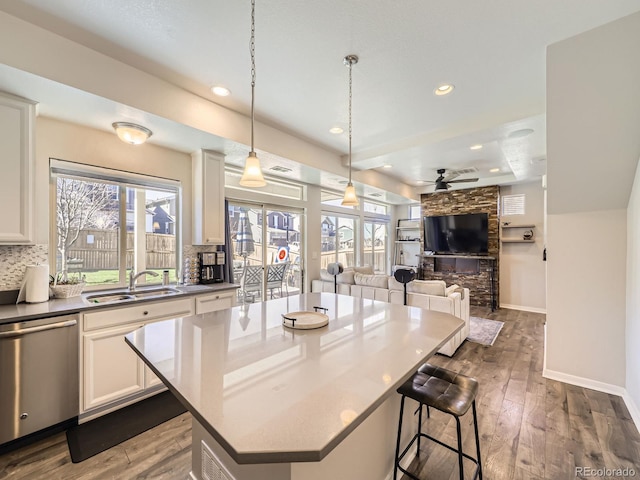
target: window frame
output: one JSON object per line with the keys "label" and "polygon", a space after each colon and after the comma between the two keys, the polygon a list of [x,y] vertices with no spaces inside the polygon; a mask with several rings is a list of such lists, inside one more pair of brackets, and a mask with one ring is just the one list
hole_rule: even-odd
{"label": "window frame", "polygon": [[[49,247],[50,269],[50,274],[55,277],[57,273],[57,181],[57,177],[71,178],[87,182],[95,182],[115,184],[118,188],[118,218],[119,222],[118,235],[118,283],[90,285],[85,286],[84,291],[94,291],[117,288],[122,288],[128,286],[127,271],[127,197],[126,193],[127,188],[156,190],[175,194],[175,207],[176,215],[174,227],[175,233],[176,256],[175,260],[176,280],[180,281],[178,274],[181,270],[183,253],[182,224],[183,220],[182,201],[183,188],[180,181],[156,176],[142,174],[53,158],[49,158],[50,204]],[[136,272],[144,268],[140,262],[144,263],[144,255],[137,255],[134,244],[134,258],[132,267]],[[160,284],[162,280],[159,275],[157,282],[151,282],[148,284]]]}

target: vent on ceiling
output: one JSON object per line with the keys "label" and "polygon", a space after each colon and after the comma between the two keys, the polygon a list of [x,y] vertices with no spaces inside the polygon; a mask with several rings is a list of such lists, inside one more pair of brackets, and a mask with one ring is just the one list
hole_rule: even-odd
{"label": "vent on ceiling", "polygon": [[451,176],[455,175],[457,176],[478,172],[478,169],[475,167],[468,167],[470,168],[466,168],[454,170],[446,170],[445,175],[446,176]]}
{"label": "vent on ceiling", "polygon": [[372,197],[380,197],[383,195],[380,193],[370,193],[369,196]]}
{"label": "vent on ceiling", "polygon": [[201,444],[202,460],[202,480],[235,480],[223,466],[215,455],[206,444],[203,440]]}
{"label": "vent on ceiling", "polygon": [[337,182],[342,185],[345,185],[349,182],[346,180],[341,180]]}
{"label": "vent on ceiling", "polygon": [[282,173],[287,173],[292,171],[292,169],[285,167],[277,165],[270,168],[269,169],[269,170]]}

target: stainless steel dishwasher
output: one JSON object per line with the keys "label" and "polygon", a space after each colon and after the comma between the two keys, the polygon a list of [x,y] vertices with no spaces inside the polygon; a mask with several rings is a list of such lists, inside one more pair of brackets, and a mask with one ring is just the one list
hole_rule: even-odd
{"label": "stainless steel dishwasher", "polygon": [[49,427],[65,422],[78,416],[79,409],[78,344],[78,318],[74,315],[69,315],[0,325],[0,445]]}

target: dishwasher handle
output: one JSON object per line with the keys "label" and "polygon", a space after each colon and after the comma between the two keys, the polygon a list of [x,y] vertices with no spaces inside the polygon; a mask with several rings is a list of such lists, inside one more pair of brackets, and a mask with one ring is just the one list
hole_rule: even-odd
{"label": "dishwasher handle", "polygon": [[69,327],[77,325],[77,320],[75,319],[63,321],[32,327],[22,328],[22,329],[6,331],[0,331],[0,339],[5,338],[10,338],[38,332],[60,328]]}

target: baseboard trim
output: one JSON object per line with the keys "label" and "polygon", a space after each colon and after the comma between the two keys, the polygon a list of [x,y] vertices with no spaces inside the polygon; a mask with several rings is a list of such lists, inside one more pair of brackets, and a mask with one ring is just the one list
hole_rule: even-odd
{"label": "baseboard trim", "polygon": [[609,394],[620,396],[625,403],[633,421],[640,433],[640,410],[624,387],[619,386],[581,377],[576,376],[543,368],[543,377],[554,380],[598,391]]}
{"label": "baseboard trim", "polygon": [[534,313],[537,313],[546,314],[546,308],[541,308],[524,306],[508,304],[500,304],[500,308],[523,311]]}
{"label": "baseboard trim", "polygon": [[634,423],[640,433],[640,408],[636,404],[626,389],[622,397],[628,409]]}
{"label": "baseboard trim", "polygon": [[626,391],[624,387],[619,386],[598,381],[561,372],[550,370],[545,368],[543,371],[543,377],[581,387],[599,391],[605,393],[616,395],[623,397]]}

